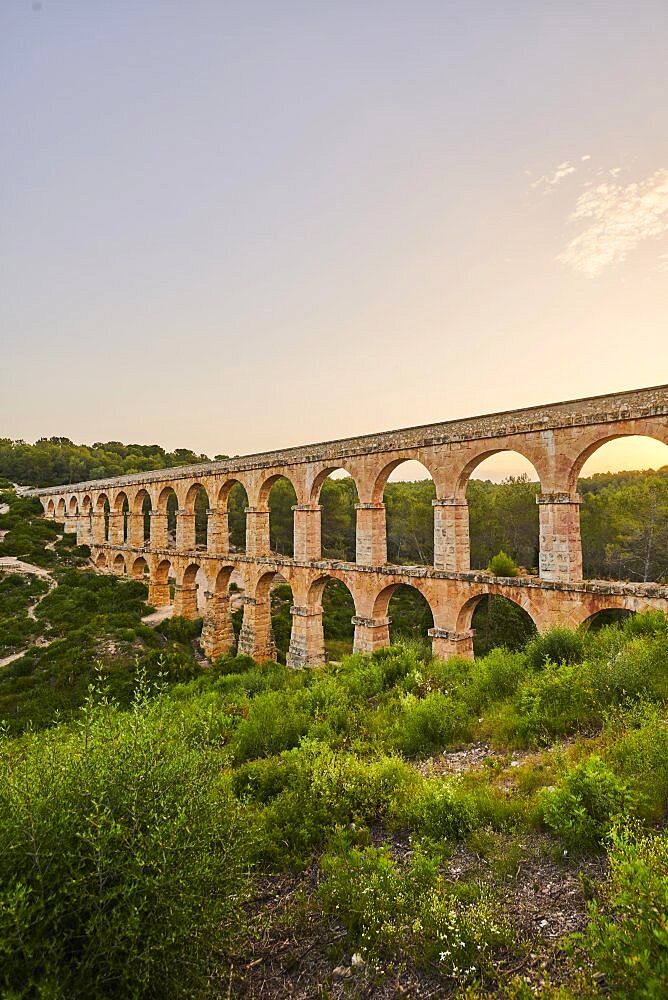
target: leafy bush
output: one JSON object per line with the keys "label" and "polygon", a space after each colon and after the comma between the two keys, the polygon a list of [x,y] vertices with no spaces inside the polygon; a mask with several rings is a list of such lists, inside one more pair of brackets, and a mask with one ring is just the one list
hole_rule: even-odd
{"label": "leafy bush", "polygon": [[5,739],[0,745],[0,990],[4,996],[45,997],[56,999],[107,997],[192,997],[204,991],[211,964],[223,956],[239,917],[237,898],[242,888],[247,842],[237,809],[220,776],[220,762],[213,754],[185,747],[167,728],[167,720],[139,698],[131,714],[89,706],[79,730],[38,734],[16,745]]}
{"label": "leafy bush", "polygon": [[308,717],[296,707],[293,700],[281,691],[267,691],[258,695],[253,699],[247,718],[243,719],[236,732],[234,740],[234,755],[237,762],[270,755],[297,746],[300,737],[306,733],[309,723]]}
{"label": "leafy bush", "polygon": [[172,616],[171,618],[167,618],[160,622],[156,629],[168,639],[181,644],[187,645],[201,634],[203,622],[201,618],[193,620],[184,618],[179,616]]}
{"label": "leafy bush", "polygon": [[635,837],[626,830],[612,832],[609,855],[610,877],[602,892],[602,900],[590,907],[590,920],[583,934],[573,936],[574,940],[597,970],[605,976],[606,994],[618,1000],[658,1000],[665,997],[668,978],[668,837],[665,832]]}
{"label": "leafy bush", "polygon": [[407,695],[403,701],[401,714],[397,723],[395,740],[398,749],[409,755],[437,748],[442,748],[452,743],[461,741],[467,736],[470,726],[470,719],[467,711],[462,703],[437,691],[428,694],[423,698],[418,698],[411,694]]}
{"label": "leafy bush", "polygon": [[492,575],[500,577],[514,577],[518,575],[518,568],[514,560],[502,550],[492,557],[488,565],[488,570]]}
{"label": "leafy bush", "polygon": [[545,790],[542,794],[542,812],[544,824],[559,836],[568,847],[579,852],[597,851],[611,832],[615,821],[622,815],[631,815],[637,805],[637,797],[625,782],[619,778],[599,757],[593,755],[567,772],[559,786],[552,790]]}
{"label": "leafy bush", "polygon": [[346,926],[349,943],[374,960],[390,955],[409,956],[419,963],[437,964],[444,975],[470,979],[490,970],[494,953],[512,938],[509,928],[499,916],[491,898],[466,883],[456,885],[447,883],[439,873],[437,860],[416,850],[401,868],[395,861],[386,847],[327,854],[323,859],[322,866],[325,877],[320,892],[325,908]]}
{"label": "leafy bush", "polygon": [[471,686],[470,690],[464,694],[476,712],[488,701],[504,698],[514,693],[518,685],[526,675],[526,660],[523,654],[498,648],[491,651],[487,656],[468,664]]}
{"label": "leafy bush", "polygon": [[464,836],[476,826],[478,821],[478,812],[473,797],[464,792],[459,779],[453,778],[443,781],[432,780],[413,806],[413,821],[418,830],[432,839],[455,838]]}
{"label": "leafy bush", "polygon": [[583,662],[584,654],[584,639],[580,632],[562,627],[556,627],[538,635],[527,644],[525,651],[528,663],[534,670],[540,670],[549,662],[556,664],[567,664]]}

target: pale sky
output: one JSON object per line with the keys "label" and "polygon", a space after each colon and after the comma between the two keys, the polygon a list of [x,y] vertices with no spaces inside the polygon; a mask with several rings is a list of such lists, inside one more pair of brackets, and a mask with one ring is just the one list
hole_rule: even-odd
{"label": "pale sky", "polygon": [[[79,442],[115,439],[218,453],[241,454],[668,382],[668,7],[664,0],[502,0],[302,0],[234,0],[1,0],[0,16],[0,435],[26,439],[63,434]],[[622,467],[668,463],[635,445]],[[500,472],[520,470],[505,458]]]}

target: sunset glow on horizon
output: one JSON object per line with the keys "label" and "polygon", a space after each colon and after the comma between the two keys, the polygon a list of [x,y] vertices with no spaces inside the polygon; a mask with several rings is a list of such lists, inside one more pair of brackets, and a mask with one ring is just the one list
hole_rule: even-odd
{"label": "sunset glow on horizon", "polygon": [[[245,454],[668,383],[668,131],[666,125],[668,14],[662,0],[633,5],[559,4],[473,0],[313,4],[298,0],[282,4],[118,0],[114,5],[16,1],[0,8],[0,199],[2,206],[0,293],[0,436],[28,440],[59,435],[80,443],[113,440],[189,448],[205,454]],[[668,447],[641,438],[611,443],[591,457],[582,473],[668,466]],[[531,470],[509,452],[492,458],[474,474],[497,480]]]}

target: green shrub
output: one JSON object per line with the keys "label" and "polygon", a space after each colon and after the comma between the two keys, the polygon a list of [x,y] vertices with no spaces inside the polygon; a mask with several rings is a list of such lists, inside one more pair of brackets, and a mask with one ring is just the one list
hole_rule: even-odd
{"label": "green shrub", "polygon": [[603,890],[601,900],[590,907],[590,920],[584,932],[573,939],[586,958],[604,977],[606,994],[618,1000],[659,1000],[665,996],[668,979],[668,836],[663,832],[635,838],[627,832],[613,831],[609,853],[610,877]]}
{"label": "green shrub", "polygon": [[184,645],[189,645],[191,641],[199,636],[202,630],[203,620],[200,618],[192,620],[178,616],[172,616],[171,618],[167,618],[160,622],[156,629],[168,639],[174,642]]}
{"label": "green shrub", "polygon": [[88,710],[78,731],[52,731],[26,737],[19,745],[5,739],[0,744],[0,993],[5,996],[59,999],[113,997],[123,998],[190,997],[204,995],[211,967],[223,958],[239,918],[238,897],[243,887],[247,842],[238,811],[221,778],[220,762],[214,754],[188,748],[168,730],[168,721],[157,709],[138,702],[130,714],[103,707]]}
{"label": "green shrub", "polygon": [[593,706],[594,699],[586,677],[579,665],[567,665],[557,666],[548,662],[542,672],[533,676],[520,686],[513,703],[515,712],[514,729],[522,741],[531,744],[548,741],[553,737],[570,733],[598,719],[600,713],[595,712]]}
{"label": "green shrub", "polygon": [[402,752],[409,755],[434,749],[441,749],[450,744],[463,741],[468,735],[471,721],[467,711],[462,703],[436,690],[428,694],[423,698],[418,698],[411,694],[406,695],[402,703],[402,710],[396,726],[395,745]]}
{"label": "green shrub", "polygon": [[439,874],[438,860],[416,850],[401,867],[395,862],[387,848],[365,848],[325,855],[322,862],[324,880],[319,891],[326,910],[342,922],[347,931],[349,944],[375,961],[389,955],[437,966],[443,975],[466,981],[491,971],[494,953],[513,938],[508,926],[499,915],[492,899],[467,883],[450,884]]}
{"label": "green shrub", "polygon": [[[265,814],[267,849],[271,858],[282,866],[295,862],[303,863],[314,846],[323,843],[336,829],[382,823],[396,825],[410,813],[410,803],[424,781],[416,771],[398,758],[388,757],[366,760],[308,739],[303,740],[299,748],[282,755],[280,765],[268,765],[266,772],[263,768],[246,770],[240,788],[241,793],[257,799],[272,798]],[[273,796],[279,781],[284,783],[283,790]]]}
{"label": "green shrub", "polygon": [[523,654],[497,648],[482,658],[468,664],[471,686],[465,695],[476,712],[487,702],[507,697],[515,692],[519,683],[527,675],[526,660]]}
{"label": "green shrub", "polygon": [[518,568],[514,560],[502,550],[491,558],[488,566],[488,570],[492,575],[500,577],[515,577],[518,573]]}
{"label": "green shrub", "polygon": [[618,777],[599,757],[593,755],[566,772],[559,786],[552,790],[546,789],[541,796],[542,817],[545,825],[560,837],[566,846],[580,853],[599,850],[608,836],[616,820],[623,815],[631,815],[638,804],[637,797],[625,782]]}
{"label": "green shrub", "polygon": [[419,831],[432,839],[455,838],[463,837],[477,826],[479,817],[474,799],[462,789],[461,779],[451,778],[446,780],[431,780],[413,806],[412,820]]}
{"label": "green shrub", "polygon": [[534,670],[540,670],[549,662],[556,664],[567,664],[583,662],[584,654],[584,639],[580,632],[562,627],[556,627],[538,635],[527,644],[525,651],[528,663]]}
{"label": "green shrub", "polygon": [[296,708],[294,701],[282,691],[266,691],[253,698],[247,718],[243,719],[236,731],[234,739],[234,755],[237,762],[265,756],[269,756],[297,746],[300,738],[307,732],[309,724],[308,716]]}

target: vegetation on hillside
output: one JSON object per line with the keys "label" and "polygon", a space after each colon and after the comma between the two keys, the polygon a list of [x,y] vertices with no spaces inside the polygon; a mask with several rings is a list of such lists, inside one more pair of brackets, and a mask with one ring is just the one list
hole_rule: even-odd
{"label": "vegetation on hillside", "polygon": [[206,455],[197,454],[188,449],[177,449],[170,453],[158,445],[123,444],[119,442],[99,442],[92,445],[77,445],[65,437],[40,438],[35,444],[0,437],[0,477],[20,485],[41,486],[46,487],[130,474],[209,461]]}
{"label": "vegetation on hillside", "polygon": [[[204,668],[194,653],[198,624],[170,619],[155,631],[142,624],[147,591],[141,582],[94,575],[85,556],[11,492],[2,494],[12,507],[0,524],[28,553],[38,552],[57,586],[49,592],[17,573],[0,575],[0,640],[5,651],[31,643],[30,653],[1,670],[0,701],[6,724],[0,736],[0,994],[9,998],[296,998],[501,997],[564,1000],[575,997],[663,998],[668,982],[668,837],[663,829],[668,806],[668,619],[658,612],[635,616],[620,624],[585,633],[561,629],[533,637],[514,651],[496,647],[474,661],[435,661],[424,645],[409,638],[371,656],[346,656],[324,668],[299,671],[229,655]],[[345,629],[345,615],[333,597],[331,627]],[[289,596],[278,591],[275,612],[277,626]]]}

